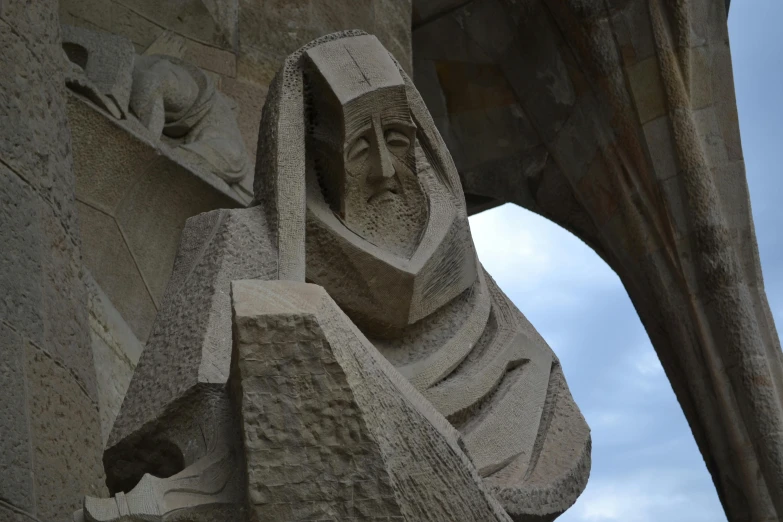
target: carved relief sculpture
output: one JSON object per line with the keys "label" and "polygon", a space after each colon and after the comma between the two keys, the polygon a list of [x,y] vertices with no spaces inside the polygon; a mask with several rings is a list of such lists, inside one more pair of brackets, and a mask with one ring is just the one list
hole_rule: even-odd
{"label": "carved relief sculpture", "polygon": [[[254,186],[256,207],[205,213],[188,220],[166,296],[110,436],[104,459],[111,499],[87,498],[77,517],[86,520],[291,520],[552,520],[572,505],[586,485],[590,467],[590,431],[570,394],[557,357],[481,266],[474,250],[459,178],[450,156],[420,96],[410,79],[374,36],[354,31],[321,37],[288,57],[270,89],[262,117]],[[204,90],[186,80],[167,97],[131,107],[147,125],[164,128],[186,120]],[[133,74],[144,76],[149,71],[162,86],[180,74],[179,66],[146,59]]]}
{"label": "carved relief sculpture", "polygon": [[172,151],[188,163],[193,163],[229,183],[239,183],[250,171],[247,152],[232,109],[233,102],[216,88],[214,81],[206,72],[173,56],[157,55],[136,55],[132,42],[122,37],[75,27],[63,26],[63,46],[69,61],[66,74],[66,84],[73,90],[85,96],[118,119],[136,118],[155,140],[160,140],[172,147]]}

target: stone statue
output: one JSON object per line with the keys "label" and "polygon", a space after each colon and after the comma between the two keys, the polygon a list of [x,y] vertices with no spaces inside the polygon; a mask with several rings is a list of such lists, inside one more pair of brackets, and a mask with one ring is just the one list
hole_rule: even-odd
{"label": "stone statue", "polygon": [[[783,520],[783,351],[766,292],[755,229],[735,96],[728,23],[729,2],[706,0],[639,0],[609,4],[598,2],[488,2],[480,17],[473,2],[447,9],[439,2],[416,1],[422,23],[413,22],[415,82],[437,120],[445,142],[452,147],[471,212],[513,202],[550,220],[577,236],[616,272],[640,318],[686,418],[729,521]],[[455,147],[476,141],[483,146]]]}
{"label": "stone statue", "polygon": [[90,521],[179,519],[232,520],[247,516],[260,520],[553,520],[574,502],[586,485],[590,466],[590,431],[572,399],[556,356],[480,265],[473,246],[460,182],[451,158],[421,98],[410,79],[374,36],[352,31],[322,37],[289,56],[271,86],[262,117],[254,187],[256,205],[248,209],[211,211],[188,220],[165,299],[107,444],[104,463],[112,499],[87,498],[76,518]]}
{"label": "stone statue", "polygon": [[68,59],[65,82],[71,89],[85,96],[117,119],[137,118],[154,140],[161,140],[168,145],[188,163],[194,163],[228,183],[238,183],[249,173],[250,167],[245,145],[232,109],[232,101],[216,89],[215,83],[206,72],[175,57],[161,55],[137,56],[131,41],[118,36],[65,25],[63,31],[63,46]]}
{"label": "stone statue", "polygon": [[194,154],[208,165],[215,174],[228,183],[240,182],[247,173],[248,156],[228,98],[217,90],[211,78],[199,68],[173,57],[158,55],[137,57],[134,64],[133,83],[130,100],[130,109],[153,135],[171,138],[181,148]]}

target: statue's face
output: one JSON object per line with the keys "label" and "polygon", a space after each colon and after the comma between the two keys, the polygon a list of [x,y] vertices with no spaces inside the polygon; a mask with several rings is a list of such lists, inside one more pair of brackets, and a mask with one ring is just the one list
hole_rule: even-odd
{"label": "statue's face", "polygon": [[325,173],[321,177],[325,192],[335,199],[333,207],[347,228],[369,242],[397,256],[409,258],[415,250],[427,221],[427,199],[416,174],[414,151],[416,128],[410,117],[410,110],[404,96],[392,96],[371,92],[353,101],[343,109],[342,147],[330,147],[327,140],[315,145],[323,150],[317,156],[332,156],[319,162],[319,168],[343,171]]}
{"label": "statue's face", "polygon": [[413,151],[416,130],[411,120],[407,105],[374,110],[371,104],[360,104],[371,109],[354,114],[345,123],[345,140],[343,146],[343,163],[345,167],[345,177],[342,208],[344,214],[341,218],[349,229],[376,245],[398,255],[409,257],[415,250],[426,222],[427,202],[421,185],[416,175]]}
{"label": "statue's face", "polygon": [[[440,142],[431,120],[421,110],[423,103],[392,58],[373,36],[332,40],[308,49],[303,65],[303,84],[307,205],[306,239],[306,276],[309,281],[321,285],[363,331],[375,338],[395,338],[408,326],[424,318],[473,285],[477,277],[476,261],[460,191],[454,188],[459,179],[445,151],[436,149]],[[409,95],[417,97],[411,105]]]}

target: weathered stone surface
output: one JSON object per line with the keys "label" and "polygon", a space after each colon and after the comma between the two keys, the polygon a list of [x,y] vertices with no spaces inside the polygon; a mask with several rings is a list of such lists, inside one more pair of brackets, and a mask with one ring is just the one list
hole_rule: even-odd
{"label": "weathered stone surface", "polygon": [[25,511],[12,505],[0,504],[0,519],[4,522],[30,522],[31,520],[35,520],[32,515]]}
{"label": "weathered stone surface", "polygon": [[173,147],[175,154],[186,156],[188,162],[193,162],[228,183],[236,183],[250,173],[250,166],[241,135],[231,108],[232,102],[216,89],[216,83],[208,73],[188,63],[170,56],[154,55],[135,57],[133,73],[133,86],[129,102],[131,110],[155,139],[165,139]]}
{"label": "weathered stone surface", "polygon": [[[130,132],[125,128],[113,122],[77,97],[70,95],[68,103],[68,114],[73,141],[74,166],[77,188],[76,199],[112,216],[125,196],[145,174],[148,166],[159,154],[151,140]],[[100,154],[96,154],[96,143],[101,143]]]}
{"label": "weathered stone surface", "polygon": [[156,304],[150,293],[149,288],[140,272],[119,228],[112,217],[83,204],[78,204],[82,226],[84,257],[85,263],[108,296],[114,297],[113,302],[139,339],[144,339],[148,337],[157,312]]}
{"label": "weathered stone surface", "polygon": [[190,409],[190,396],[201,393],[212,385],[224,390],[228,378],[231,354],[231,318],[229,282],[237,278],[271,278],[276,272],[275,248],[269,243],[267,227],[262,210],[255,208],[235,211],[213,211],[190,219],[182,235],[177,261],[151,335],[137,366],[108,442],[107,465],[110,484],[124,481],[122,465],[116,466],[110,455],[130,452],[139,439],[154,439],[167,429],[178,430],[166,422],[173,407]]}
{"label": "weathered stone surface", "polygon": [[[172,269],[181,231],[187,219],[196,214],[218,208],[243,206],[242,202],[224,183],[207,172],[182,163],[168,148],[144,134],[143,126],[133,127],[128,119],[121,123],[100,112],[83,100],[72,95],[68,103],[69,115],[74,142],[74,169],[76,173],[76,196],[79,206],[85,260],[97,282],[140,340],[144,342],[148,336]],[[101,143],[100,154],[96,153],[95,144],[98,139]]]}
{"label": "weathered stone surface", "polygon": [[79,232],[74,202],[74,179],[71,162],[71,144],[66,115],[61,43],[56,1],[4,3],[0,9],[0,64],[5,72],[0,80],[0,215],[3,222],[0,276],[3,347],[0,351],[0,373],[3,383],[0,398],[3,432],[0,453],[4,477],[0,481],[3,519],[54,521],[69,517],[78,504],[83,491],[102,492],[103,473],[100,464],[101,447],[94,370],[89,343],[85,293],[79,249]]}
{"label": "weathered stone surface", "polygon": [[[377,35],[410,75],[412,71],[411,35],[410,28],[412,13],[411,0],[375,0],[371,2],[304,0],[267,1],[263,3],[243,0],[218,1],[212,0],[190,0],[160,7],[149,0],[63,0],[60,4],[60,15],[63,23],[120,35],[132,41],[139,53],[150,54],[157,53],[168,54],[215,73],[220,88],[237,99],[239,106],[237,113],[243,138],[252,162],[257,144],[258,123],[264,94],[286,56],[307,42],[322,35],[345,29],[362,29]],[[235,79],[251,87],[242,87],[243,92],[253,92],[250,96],[237,93],[237,88],[223,87],[224,82]]]}
{"label": "weathered stone surface", "polygon": [[98,399],[100,412],[102,440],[105,445],[135,368],[143,350],[143,346],[127,323],[89,273],[85,276],[89,295],[89,309],[90,335],[97,380]]}
{"label": "weathered stone surface", "polygon": [[[267,87],[241,79],[222,78],[220,89],[237,102],[240,108],[236,115],[238,124],[244,140],[251,164],[255,166],[256,158],[256,151],[258,144],[258,133],[262,110],[267,93]],[[251,195],[252,189],[253,176],[246,176],[241,182],[242,186],[246,188]]]}
{"label": "weathered stone surface", "polygon": [[[235,73],[235,55],[228,51],[212,48],[167,31],[159,35],[142,56],[136,56],[132,42],[126,38],[101,31],[65,25],[63,48],[69,61],[66,65],[66,82],[70,89],[89,99],[99,107],[132,127],[141,121],[153,142],[163,140],[173,149],[172,153],[187,164],[195,164],[197,169],[206,171],[229,183],[238,182],[250,172],[250,164],[234,113],[235,103],[217,90],[220,74],[208,72],[179,58],[201,58],[213,70],[227,64],[230,70],[224,72],[233,77]],[[188,41],[196,54],[187,54]]]}
{"label": "weathered stone surface", "polygon": [[[669,4],[647,0],[594,4],[540,0],[522,4],[505,2],[499,11],[494,0],[478,0],[467,4],[415,1],[414,10],[423,18],[413,30],[416,71],[425,71],[423,93],[429,106],[446,110],[436,121],[449,146],[463,145],[458,137],[483,133],[484,154],[497,160],[477,167],[471,155],[454,155],[469,201],[477,201],[475,210],[510,201],[550,218],[594,247],[621,277],[645,325],[691,427],[730,520],[775,520],[783,516],[783,357],[764,294],[743,172],[724,3],[707,0],[689,0]],[[464,118],[465,99],[477,106],[485,96],[472,82],[450,82],[451,74],[432,74],[439,67],[455,70],[454,62],[500,66],[515,98],[503,111],[527,119],[546,146],[547,160],[533,177],[525,167],[533,158],[520,161],[518,147],[503,148],[509,127],[484,125],[486,120],[499,118],[492,108],[476,109],[480,113]],[[495,22],[470,23],[478,11]],[[505,33],[510,20],[515,37],[510,41]],[[497,175],[499,164],[512,167]]]}
{"label": "weathered stone surface", "polygon": [[29,413],[32,436],[30,443],[34,453],[35,465],[34,474],[37,514],[41,520],[61,520],[77,509],[83,494],[102,495],[105,489],[102,483],[104,477],[100,454],[100,423],[97,404],[85,393],[69,370],[56,363],[50,355],[28,343],[26,350],[27,365],[26,372],[29,395]]}
{"label": "weathered stone surface", "polygon": [[42,289],[38,281],[39,275],[42,269],[41,232],[38,217],[38,200],[32,188],[21,178],[0,163],[0,215],[5,226],[0,227],[0,243],[5,246],[0,251],[0,259],[4,268],[0,275],[0,286],[3,290],[3,295],[0,299],[0,317],[28,338],[40,344],[43,342],[43,328]]}
{"label": "weathered stone surface", "polygon": [[[776,519],[783,508],[779,433],[782,372],[780,347],[765,297],[747,197],[723,3],[691,0],[672,6],[644,0],[588,4],[545,0],[526,2],[436,0],[414,4],[415,43],[428,84],[425,97],[446,142],[461,149],[472,138],[482,149],[454,155],[469,197],[480,208],[510,199],[554,220],[595,246],[622,276],[658,350],[732,520]],[[59,38],[53,1],[5,3],[0,10],[0,63],[6,73],[0,81],[0,155],[3,161],[1,198],[11,201],[13,215],[1,214],[18,229],[0,232],[0,239],[11,246],[0,281],[11,290],[0,311],[24,342],[42,348],[94,402],[96,386],[87,350],[77,226],[69,161],[69,136],[63,112]],[[254,149],[260,97],[287,53],[321,33],[356,24],[377,34],[408,71],[410,2],[383,0],[358,7],[352,2],[255,2],[191,0],[163,5],[149,0],[62,0],[62,22],[127,35],[140,53],[176,32],[186,60],[205,66],[243,95],[240,107],[242,137]],[[181,224],[168,228],[137,262],[151,294],[162,294]],[[107,176],[91,185],[103,197],[88,210],[113,214],[136,179]],[[567,469],[585,465],[582,428],[570,430],[558,452],[569,456]],[[579,426],[579,420],[568,405],[553,414],[552,425]],[[549,478],[563,470],[542,453],[538,472]],[[458,357],[447,350],[432,371],[440,377]],[[439,402],[455,423],[463,419],[455,402]],[[142,207],[140,195],[135,204],[123,206],[125,221]],[[135,230],[130,243],[143,244],[148,227]],[[431,373],[409,372],[415,383],[431,382]],[[433,339],[426,339],[416,356],[430,355]],[[523,505],[522,497],[509,493],[503,503]],[[419,367],[408,359],[398,361],[402,369]],[[492,364],[493,377],[476,382],[496,382],[498,364]],[[716,404],[737,404],[727,413]],[[436,387],[425,391],[437,403]],[[285,245],[288,236],[270,236]],[[124,266],[135,265],[129,253]],[[483,76],[487,82],[464,81]]]}
{"label": "weathered stone surface", "polygon": [[[38,196],[54,210],[71,238],[77,237],[72,188],[73,178],[70,159],[70,137],[61,101],[64,87],[57,81],[62,80],[61,65],[62,51],[51,41],[60,33],[56,23],[49,21],[43,23],[53,35],[36,41],[32,35],[41,33],[41,27],[32,28],[30,20],[41,12],[37,9],[19,16],[19,20],[26,22],[24,28],[19,28],[17,33],[7,20],[15,22],[14,12],[4,11],[0,19],[0,48],[5,49],[0,58],[0,63],[8,73],[0,81],[3,96],[0,108],[0,155],[3,159],[4,166],[12,170],[34,189]],[[51,107],[52,115],[45,115],[41,107]],[[26,39],[17,35],[26,34]]]}
{"label": "weathered stone surface", "polygon": [[233,49],[236,42],[236,32],[237,0],[190,0],[170,4],[162,5],[152,0],[125,0],[121,3],[126,5],[129,9],[160,26],[174,31],[194,40],[225,49]]}
{"label": "weathered stone surface", "polygon": [[43,346],[55,359],[59,364],[63,364],[78,379],[78,384],[88,395],[93,402],[97,404],[97,395],[95,371],[91,350],[85,348],[90,346],[88,323],[87,294],[83,278],[83,266],[78,250],[64,241],[65,231],[48,205],[42,205],[39,215],[41,229],[42,251],[42,309],[44,313],[44,332]]}
{"label": "weathered stone surface", "polygon": [[0,467],[4,470],[0,477],[0,499],[29,513],[35,512],[35,503],[33,483],[33,456],[30,444],[30,427],[25,375],[26,361],[26,350],[22,337],[11,329],[4,323],[0,323],[0,387],[3,391],[3,397],[0,403]]}
{"label": "weathered stone surface", "polygon": [[174,57],[195,65],[202,69],[216,73],[224,79],[236,77],[236,54],[232,52],[213,47],[191,40],[167,29],[144,51],[143,55],[151,55],[160,54]]}
{"label": "weathered stone surface", "polygon": [[236,45],[237,1],[191,0],[161,6],[149,0],[98,1],[90,0],[64,0],[60,5],[60,17],[67,23],[99,29],[127,37],[144,49],[166,30],[174,31],[193,41],[223,49],[234,50]]}
{"label": "weathered stone surface", "polygon": [[106,96],[112,100],[122,116],[126,113],[131,93],[135,49],[129,40],[106,33],[87,30],[82,28],[63,25],[63,47],[70,61],[82,69],[98,93]]}
{"label": "weathered stone surface", "polygon": [[232,283],[236,369],[235,374],[248,472],[248,498],[255,517],[278,520],[327,519],[352,520],[510,520],[483,484],[471,462],[459,446],[457,433],[407,381],[391,366],[320,287],[294,282],[241,281]]}

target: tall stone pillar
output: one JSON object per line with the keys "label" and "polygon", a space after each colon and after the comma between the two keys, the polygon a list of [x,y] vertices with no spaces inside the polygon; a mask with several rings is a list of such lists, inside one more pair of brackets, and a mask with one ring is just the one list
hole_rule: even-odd
{"label": "tall stone pillar", "polygon": [[67,521],[85,492],[103,493],[102,450],[94,366],[89,337],[86,294],[79,244],[79,233],[75,210],[70,131],[67,123],[62,66],[63,62],[56,0],[1,0],[0,5],[0,141],[0,471],[0,521],[12,520]]}

